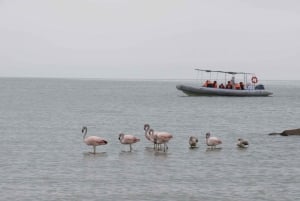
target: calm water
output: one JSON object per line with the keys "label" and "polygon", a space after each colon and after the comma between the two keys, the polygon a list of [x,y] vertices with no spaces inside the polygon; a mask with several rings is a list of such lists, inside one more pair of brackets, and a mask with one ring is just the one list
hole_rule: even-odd
{"label": "calm water", "polygon": [[[266,87],[275,93],[273,97],[240,98],[222,97],[187,97],[174,87],[183,81],[123,81],[60,79],[8,79],[0,78],[0,107],[1,111],[0,122],[1,139],[0,144],[1,157],[0,166],[1,183],[0,200],[130,200],[231,200],[296,200],[300,198],[300,161],[299,136],[284,137],[280,136],[267,136],[268,133],[281,131],[287,129],[300,127],[300,81],[285,82],[281,81],[265,81]],[[153,151],[152,146],[145,138],[143,126],[146,122],[157,130],[172,132],[174,137],[169,144],[169,149],[166,153]],[[83,144],[81,129],[83,125],[88,126],[88,134],[101,136],[109,141],[108,145],[97,147],[97,155],[88,153],[93,149]],[[117,135],[121,132],[133,134],[141,138],[141,142],[134,145],[133,153],[127,152],[130,148],[119,143]],[[222,139],[221,149],[209,151],[205,144],[205,135],[208,131]],[[236,148],[235,141],[240,137],[248,139],[251,147],[244,150]],[[188,139],[191,134],[200,138],[199,148],[191,150],[188,146]]]}

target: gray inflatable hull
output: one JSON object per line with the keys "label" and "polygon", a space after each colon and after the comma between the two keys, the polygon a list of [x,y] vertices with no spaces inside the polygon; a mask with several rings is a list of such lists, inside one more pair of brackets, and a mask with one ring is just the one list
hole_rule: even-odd
{"label": "gray inflatable hull", "polygon": [[251,90],[245,89],[245,90],[225,89],[216,88],[200,87],[196,87],[184,85],[177,85],[176,88],[186,94],[192,96],[238,96],[242,97],[249,96],[256,96],[260,97],[265,96],[269,96],[273,94],[274,93],[264,90]]}

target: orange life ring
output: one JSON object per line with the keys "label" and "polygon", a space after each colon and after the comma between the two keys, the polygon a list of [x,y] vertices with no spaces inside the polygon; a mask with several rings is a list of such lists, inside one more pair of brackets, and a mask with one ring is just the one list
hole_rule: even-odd
{"label": "orange life ring", "polygon": [[254,85],[255,84],[258,82],[258,78],[255,76],[254,75],[251,79],[251,81]]}

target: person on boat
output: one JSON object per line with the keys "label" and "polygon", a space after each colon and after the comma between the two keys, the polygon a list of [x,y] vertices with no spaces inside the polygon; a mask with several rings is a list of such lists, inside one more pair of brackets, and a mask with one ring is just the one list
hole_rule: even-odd
{"label": "person on boat", "polygon": [[203,85],[203,87],[208,87],[208,85],[210,81],[208,80],[206,80]]}
{"label": "person on boat", "polygon": [[207,87],[213,88],[211,87],[213,87],[213,83],[209,80],[208,79]]}
{"label": "person on boat", "polygon": [[213,88],[217,88],[217,81],[214,81],[213,84]]}
{"label": "person on boat", "polygon": [[254,86],[250,83],[247,83],[246,86],[247,90],[254,90]]}
{"label": "person on boat", "polygon": [[223,83],[222,82],[219,86],[219,88],[224,89],[225,87]]}
{"label": "person on boat", "polygon": [[231,83],[231,81],[228,81],[226,85],[226,89],[232,89],[233,87]]}
{"label": "person on boat", "polygon": [[240,90],[241,88],[239,83],[235,83],[234,87],[236,90]]}
{"label": "person on boat", "polygon": [[244,83],[242,82],[238,83],[240,84],[240,89],[243,90],[244,90]]}

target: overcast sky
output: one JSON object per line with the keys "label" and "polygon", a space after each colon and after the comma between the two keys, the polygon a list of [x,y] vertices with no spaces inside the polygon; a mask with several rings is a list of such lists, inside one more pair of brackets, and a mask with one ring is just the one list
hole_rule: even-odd
{"label": "overcast sky", "polygon": [[194,79],[196,74],[193,68],[206,68],[218,70],[254,72],[262,79],[300,79],[300,0],[294,0],[166,0],[0,0],[0,77],[62,77],[152,79]]}

